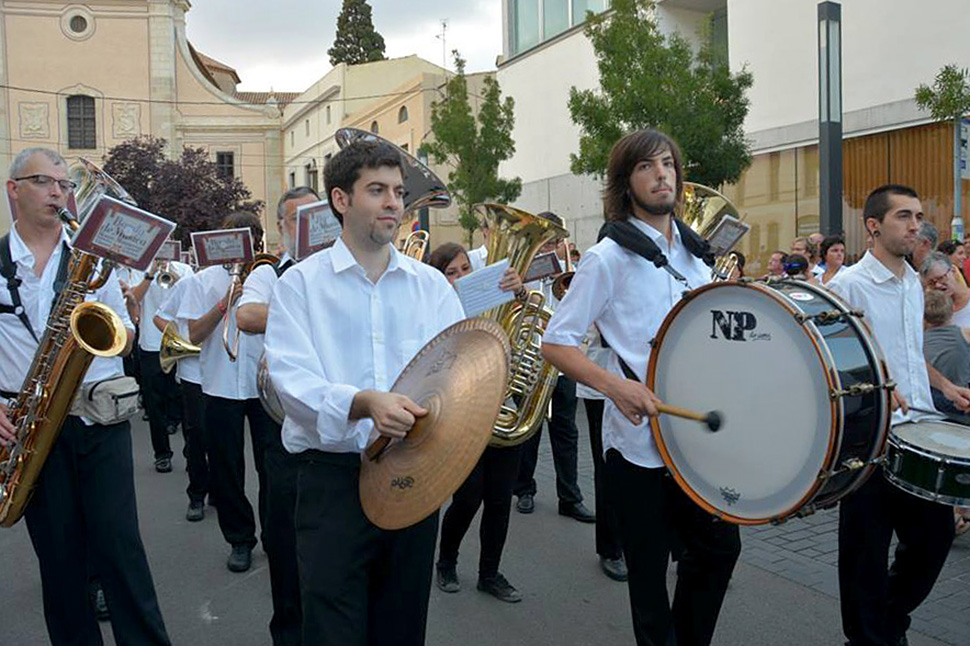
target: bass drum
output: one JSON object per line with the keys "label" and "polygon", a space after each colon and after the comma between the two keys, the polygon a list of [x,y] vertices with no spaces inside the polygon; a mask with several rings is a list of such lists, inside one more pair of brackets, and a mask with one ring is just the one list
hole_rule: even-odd
{"label": "bass drum", "polygon": [[883,451],[891,417],[889,381],[884,359],[862,319],[829,291],[798,280],[775,283],[713,283],[687,294],[667,316],[654,340],[646,382],[661,400],[692,409],[720,411],[724,423],[715,434],[693,422],[665,415],[651,420],[653,436],[666,465],[682,489],[701,507],[730,523],[754,525],[781,521],[830,506],[865,482]]}

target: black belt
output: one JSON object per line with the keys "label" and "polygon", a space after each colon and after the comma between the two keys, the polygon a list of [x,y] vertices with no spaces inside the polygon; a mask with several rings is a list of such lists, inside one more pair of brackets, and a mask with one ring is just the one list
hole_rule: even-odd
{"label": "black belt", "polygon": [[19,393],[1,390],[0,391],[0,397],[4,398],[5,399],[11,399],[15,398],[18,394]]}

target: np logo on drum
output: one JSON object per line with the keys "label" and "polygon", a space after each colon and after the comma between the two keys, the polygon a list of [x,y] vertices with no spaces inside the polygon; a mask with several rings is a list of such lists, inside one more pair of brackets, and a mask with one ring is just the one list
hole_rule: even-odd
{"label": "np logo on drum", "polygon": [[720,337],[725,340],[741,342],[771,340],[771,334],[753,332],[757,326],[757,319],[752,313],[741,311],[732,311],[710,310],[712,315],[712,327],[711,338],[716,339]]}

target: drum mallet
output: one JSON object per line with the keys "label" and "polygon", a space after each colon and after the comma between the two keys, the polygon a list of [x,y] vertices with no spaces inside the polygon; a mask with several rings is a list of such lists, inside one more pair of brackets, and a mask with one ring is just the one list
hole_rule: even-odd
{"label": "drum mallet", "polygon": [[681,418],[700,422],[705,424],[710,431],[714,432],[718,431],[722,423],[722,419],[720,413],[716,411],[711,411],[707,413],[702,413],[696,412],[683,408],[662,403],[657,403],[655,406],[659,412]]}

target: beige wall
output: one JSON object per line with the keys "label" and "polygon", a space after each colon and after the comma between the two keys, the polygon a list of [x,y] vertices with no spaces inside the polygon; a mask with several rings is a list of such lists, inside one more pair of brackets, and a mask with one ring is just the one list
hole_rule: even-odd
{"label": "beige wall", "polygon": [[[5,171],[16,152],[29,146],[46,146],[58,149],[70,162],[83,155],[99,164],[109,148],[141,134],[161,135],[170,141],[169,155],[177,155],[183,145],[205,147],[214,156],[219,151],[234,151],[235,172],[256,198],[266,202],[271,213],[283,188],[280,133],[281,113],[277,107],[245,105],[212,85],[194,65],[185,35],[185,14],[189,4],[183,0],[115,0],[84,5],[57,2],[29,3],[0,0],[0,33],[4,44],[0,82],[25,90],[0,91],[0,118],[6,115],[0,131],[0,163]],[[90,150],[68,149],[66,96],[79,93],[95,98],[97,146]],[[71,30],[70,17],[81,15],[89,27],[79,34]],[[1,200],[0,232],[9,226],[6,200]]]}

